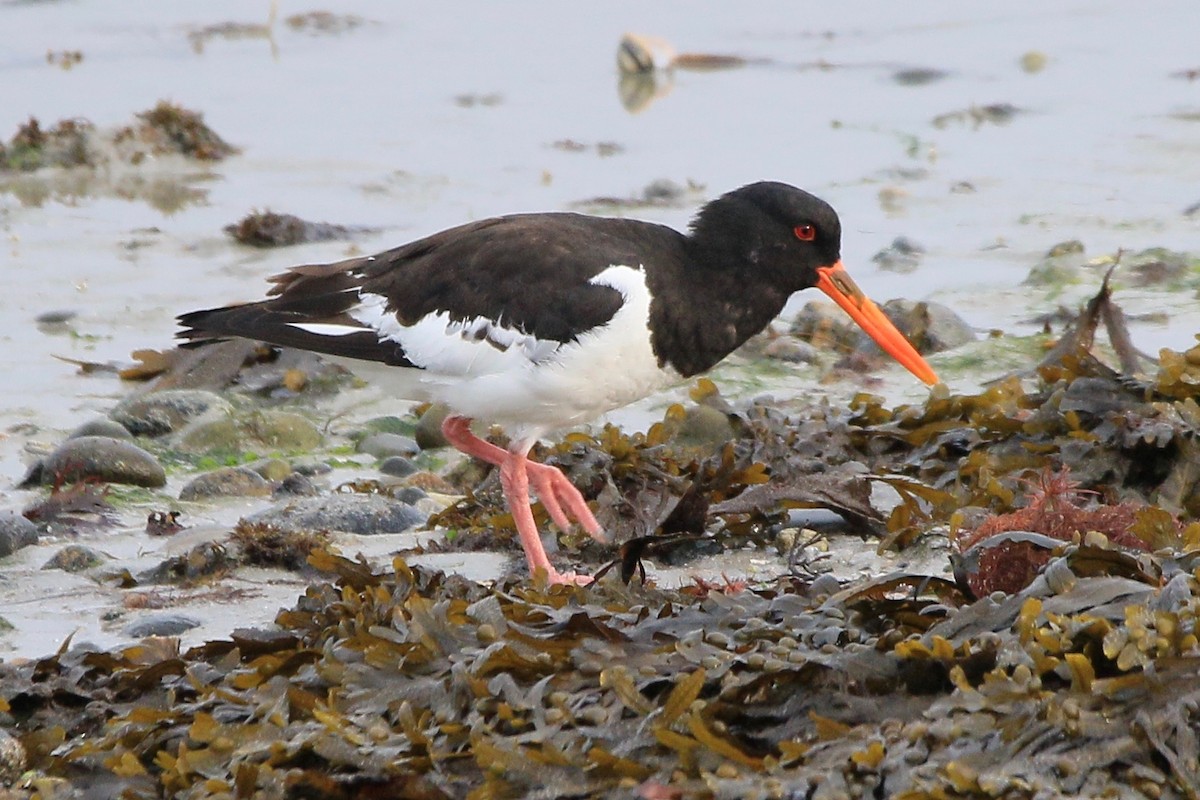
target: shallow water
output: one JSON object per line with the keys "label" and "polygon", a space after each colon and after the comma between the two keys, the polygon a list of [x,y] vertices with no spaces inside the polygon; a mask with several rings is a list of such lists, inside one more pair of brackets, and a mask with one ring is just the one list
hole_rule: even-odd
{"label": "shallow water", "polygon": [[[12,489],[32,451],[107,408],[129,388],[108,377],[84,378],[52,355],[99,361],[122,360],[136,347],[169,347],[178,312],[261,295],[265,277],[292,263],[337,259],[352,247],[343,241],[259,252],[235,245],[220,230],[253,209],[271,208],[314,220],[382,228],[354,245],[367,253],[469,219],[516,211],[562,209],[595,196],[631,196],[659,178],[702,186],[678,207],[643,207],[626,213],[681,226],[704,198],[764,177],[798,184],[830,200],[843,215],[845,262],[871,296],[943,300],[981,329],[1029,332],[1020,321],[1058,301],[1075,303],[1096,286],[1071,287],[1059,297],[1035,296],[1020,282],[1049,245],[1077,237],[1092,255],[1157,246],[1200,252],[1200,215],[1183,212],[1200,199],[1200,82],[1172,75],[1199,66],[1194,40],[1200,14],[1189,0],[1129,3],[804,3],[720,4],[609,2],[584,10],[572,4],[488,3],[415,12],[410,5],[363,1],[329,6],[363,23],[338,32],[295,31],[283,19],[313,8],[283,2],[273,23],[267,2],[126,5],[80,2],[0,2],[0,135],[7,139],[30,114],[48,124],[72,116],[115,127],[164,98],[203,112],[209,125],[244,153],[216,166],[149,165],[139,174],[208,175],[186,183],[204,199],[168,215],[142,200],[88,194],[32,203],[1,192],[0,346],[9,380],[0,402],[0,505],[19,508],[30,496]],[[739,69],[664,75],[657,100],[633,114],[620,104],[614,51],[626,30],[660,35],[682,51],[741,55],[756,62]],[[1141,349],[1186,348],[1200,324],[1193,296],[1131,291],[1119,297],[1129,310],[1167,311],[1169,323],[1134,327]],[[928,249],[919,269],[907,274],[879,270],[869,259],[900,235]],[[1004,124],[932,121],[941,115],[1005,102],[1024,110]],[[204,26],[228,22],[263,24],[258,36],[194,38]],[[34,317],[53,309],[78,312],[63,329],[38,328]],[[81,50],[84,60],[69,70],[46,63],[47,50]],[[907,86],[894,77],[908,69],[942,70],[945,78]],[[1033,50],[1047,59],[1040,72],[1023,71],[1019,59]],[[588,146],[577,153],[553,144],[568,138]],[[601,157],[597,143],[616,143],[620,152]]]}

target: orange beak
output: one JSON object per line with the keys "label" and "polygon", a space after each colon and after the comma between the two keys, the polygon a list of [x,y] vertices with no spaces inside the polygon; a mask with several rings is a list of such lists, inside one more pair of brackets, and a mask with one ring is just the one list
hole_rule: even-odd
{"label": "orange beak", "polygon": [[854,283],[839,260],[835,265],[817,268],[818,280],[816,286],[836,302],[886,352],[926,384],[932,385],[939,382],[935,372],[879,308]]}

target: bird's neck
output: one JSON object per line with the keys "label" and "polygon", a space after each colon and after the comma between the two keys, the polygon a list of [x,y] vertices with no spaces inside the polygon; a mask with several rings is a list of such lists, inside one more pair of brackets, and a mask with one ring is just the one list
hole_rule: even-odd
{"label": "bird's neck", "polygon": [[751,266],[738,264],[734,255],[708,250],[677,267],[685,272],[689,280],[673,281],[670,285],[687,287],[685,295],[676,288],[674,292],[664,286],[654,286],[656,275],[649,276],[654,297],[650,311],[653,348],[662,366],[670,366],[682,376],[689,377],[708,370],[764,328],[782,311],[790,295],[776,287],[755,282],[747,278],[754,273]]}

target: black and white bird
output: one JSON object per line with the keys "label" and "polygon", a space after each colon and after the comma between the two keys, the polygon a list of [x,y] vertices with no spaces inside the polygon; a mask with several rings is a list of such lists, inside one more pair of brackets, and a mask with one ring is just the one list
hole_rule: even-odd
{"label": "black and white bird", "polygon": [[[388,368],[398,399],[442,402],[452,410],[442,428],[448,440],[461,451],[497,466],[531,572],[544,571],[550,582],[587,583],[588,576],[557,572],[543,549],[530,505],[531,486],[556,525],[567,530],[573,521],[602,542],[604,533],[579,491],[557,469],[527,459],[534,441],[550,430],[580,424],[710,368],[773,321],[793,293],[813,286],[825,292],[892,356],[927,384],[938,381],[932,369],[849,277],[840,260],[841,221],[832,207],[813,195],[781,182],[756,182],[706,203],[684,234],[657,223],[568,213],[515,214],[464,224],[374,255],[327,264],[297,266],[273,278],[269,299],[180,315],[181,338],[196,341],[238,336]],[[473,417],[505,426],[511,442],[506,450],[478,437],[468,428]]]}

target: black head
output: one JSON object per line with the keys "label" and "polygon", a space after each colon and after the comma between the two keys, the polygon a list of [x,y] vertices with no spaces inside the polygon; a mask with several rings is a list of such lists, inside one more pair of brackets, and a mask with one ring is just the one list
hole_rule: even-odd
{"label": "black head", "polygon": [[696,246],[695,260],[722,269],[745,269],[745,279],[775,286],[789,294],[817,284],[817,267],[832,266],[840,260],[840,221],[834,209],[823,200],[798,188],[779,182],[757,182],[729,192],[704,206],[691,224],[692,239]]}

